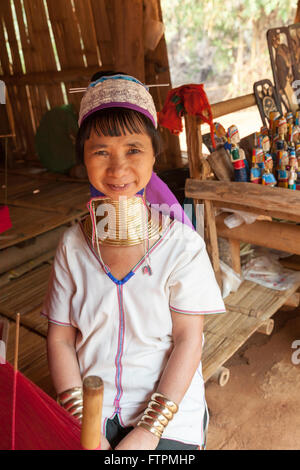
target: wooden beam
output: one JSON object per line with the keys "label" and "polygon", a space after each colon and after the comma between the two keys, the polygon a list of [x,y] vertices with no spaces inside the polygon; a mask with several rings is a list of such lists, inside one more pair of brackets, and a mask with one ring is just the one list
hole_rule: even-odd
{"label": "wooden beam", "polygon": [[96,72],[100,70],[105,70],[114,68],[114,65],[106,65],[98,66],[97,65],[84,68],[65,69],[60,71],[56,70],[44,72],[32,72],[25,74],[17,73],[13,75],[0,75],[0,79],[4,81],[8,85],[36,85],[40,84],[47,85],[55,84],[63,82],[86,81],[89,82],[91,76]]}
{"label": "wooden beam", "polygon": [[237,240],[248,243],[294,254],[300,254],[300,232],[299,228],[296,224],[282,223],[278,222],[256,221],[250,225],[245,223],[237,227],[230,229],[224,224],[224,220],[227,214],[222,214],[216,217],[217,232],[219,236],[229,239]]}
{"label": "wooden beam", "polygon": [[[263,208],[264,207],[259,208],[255,207],[255,208],[249,205],[245,204],[240,204],[230,203],[226,202],[214,201],[214,206],[219,208],[226,209],[230,212],[230,209],[240,211],[247,212],[251,214],[260,215],[271,218],[275,218],[279,219],[286,220],[287,218],[286,214],[279,211],[269,211]],[[288,221],[299,222],[299,215],[298,217],[293,214],[289,214]]]}
{"label": "wooden beam", "polygon": [[243,96],[217,103],[211,105],[212,114],[214,119],[219,117],[251,107],[256,105],[255,94],[249,94]]}
{"label": "wooden beam", "polygon": [[217,201],[223,204],[230,203],[240,205],[246,212],[248,206],[258,210],[262,208],[266,211],[277,213],[280,212],[288,220],[296,220],[300,223],[300,194],[298,191],[288,190],[284,188],[272,188],[250,183],[231,182],[219,181],[201,181],[193,179],[186,179],[185,194],[188,197],[213,201]]}

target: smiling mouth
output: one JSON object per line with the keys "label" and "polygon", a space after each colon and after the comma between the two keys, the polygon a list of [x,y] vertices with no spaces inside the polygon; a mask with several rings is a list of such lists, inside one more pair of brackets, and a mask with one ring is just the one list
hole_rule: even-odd
{"label": "smiling mouth", "polygon": [[124,184],[120,184],[116,185],[117,184],[111,184],[107,183],[107,186],[111,189],[115,191],[120,191],[121,189],[121,191],[128,188],[129,187],[131,183]]}

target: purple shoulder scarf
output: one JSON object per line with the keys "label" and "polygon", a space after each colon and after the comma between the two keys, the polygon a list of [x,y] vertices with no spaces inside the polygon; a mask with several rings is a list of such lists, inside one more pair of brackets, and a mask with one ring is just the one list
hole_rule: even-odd
{"label": "purple shoulder scarf", "polygon": [[[167,185],[158,177],[156,173],[152,172],[151,178],[146,188],[146,198],[150,205],[159,206],[159,210],[165,215],[169,215],[179,221],[189,226],[194,229],[192,223],[175,196],[171,191]],[[90,184],[91,196],[94,197],[101,196],[104,195],[95,188]]]}

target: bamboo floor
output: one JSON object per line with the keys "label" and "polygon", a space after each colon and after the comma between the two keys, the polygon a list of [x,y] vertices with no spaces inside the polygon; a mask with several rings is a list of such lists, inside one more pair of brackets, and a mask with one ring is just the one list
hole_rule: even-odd
{"label": "bamboo floor", "polygon": [[[23,170],[24,171],[8,172],[7,181],[7,204],[8,204],[13,227],[11,229],[0,235],[0,250],[15,245],[65,224],[71,223],[78,220],[89,212],[86,205],[90,193],[88,183],[77,180],[69,180],[62,175],[55,175],[47,173],[42,173],[38,174]],[[2,184],[0,188],[0,204],[5,202],[5,190]],[[4,182],[4,172],[0,169],[0,180]]]}
{"label": "bamboo floor", "polygon": [[[34,268],[17,278],[9,280],[6,284],[1,286],[0,305],[0,316],[9,323],[9,329],[7,353],[7,360],[13,364],[16,313],[21,313],[20,325],[19,370],[31,380],[52,396],[54,393],[48,371],[46,351],[47,319],[40,315],[50,273],[52,257],[34,265]],[[236,293],[230,294],[225,300],[226,314],[206,316],[205,321],[205,342],[202,360],[204,381],[209,380],[246,341],[253,334],[284,305],[287,299],[300,288],[300,282],[288,290],[279,292],[245,280]],[[27,175],[15,174],[8,176],[12,179],[9,184],[9,199],[16,203],[12,212],[14,228],[9,231],[17,235],[14,240],[0,240],[0,248],[24,241],[26,231],[27,239],[50,230],[55,226],[62,225],[76,220],[87,213],[85,207],[88,191],[87,183],[67,182],[62,177],[60,181],[50,175],[31,178]],[[289,267],[300,269],[299,256],[289,261]],[[64,209],[69,208],[69,212],[64,214],[47,210],[63,206]],[[18,201],[32,205],[36,204],[40,208],[34,209],[17,205]],[[43,222],[35,220],[39,211],[44,217]],[[32,193],[36,189],[40,189],[40,193]]]}

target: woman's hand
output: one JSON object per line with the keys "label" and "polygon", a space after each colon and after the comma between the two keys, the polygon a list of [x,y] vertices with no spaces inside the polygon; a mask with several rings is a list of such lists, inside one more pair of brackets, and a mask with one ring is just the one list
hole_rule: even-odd
{"label": "woman's hand", "polygon": [[140,427],[135,427],[132,431],[125,436],[116,447],[115,450],[155,450],[159,442],[159,438],[150,432]]}

